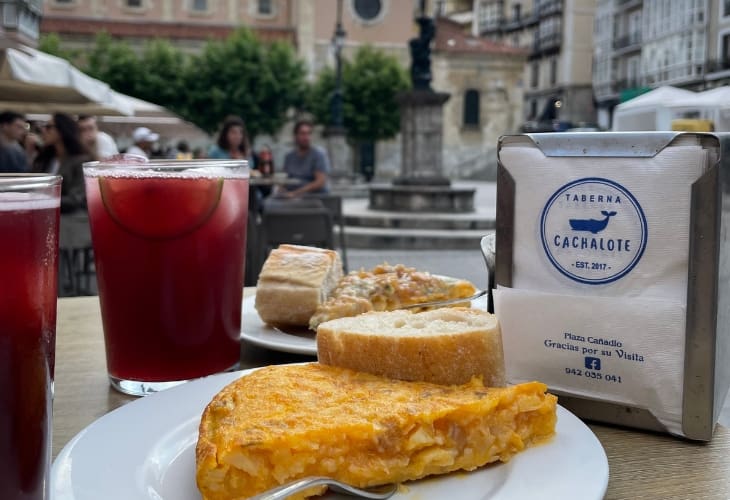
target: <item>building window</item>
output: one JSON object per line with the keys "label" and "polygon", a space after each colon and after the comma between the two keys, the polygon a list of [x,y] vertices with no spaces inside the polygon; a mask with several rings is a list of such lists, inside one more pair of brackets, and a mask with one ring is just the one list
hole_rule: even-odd
{"label": "building window", "polygon": [[206,0],[192,0],[192,4],[191,6],[193,11],[200,12],[207,12],[208,8],[208,1]]}
{"label": "building window", "polygon": [[352,5],[354,11],[359,18],[365,21],[372,21],[379,17],[382,11],[383,7],[381,0],[354,0]]}
{"label": "building window", "polygon": [[474,89],[467,89],[464,95],[463,125],[467,127],[474,127],[479,126],[480,118],[480,95],[478,90]]}
{"label": "building window", "polygon": [[272,0],[258,0],[258,6],[257,10],[259,15],[272,15],[273,11]]}
{"label": "building window", "polygon": [[534,61],[531,66],[531,87],[533,88],[537,88],[539,84],[539,61]]}
{"label": "building window", "polygon": [[513,19],[516,21],[520,21],[521,17],[521,3],[517,3],[512,6],[513,12]]}
{"label": "building window", "polygon": [[550,61],[550,85],[556,85],[557,81],[557,58],[553,57]]}
{"label": "building window", "polygon": [[537,100],[533,98],[530,102],[530,114],[528,118],[530,120],[535,120],[537,117],[537,107],[538,109]]}
{"label": "building window", "polygon": [[130,8],[139,8],[143,7],[143,0],[126,0],[126,6]]}
{"label": "building window", "polygon": [[728,63],[730,63],[730,33],[722,35],[721,50],[721,60],[724,68]]}
{"label": "building window", "polygon": [[723,0],[723,6],[722,13],[723,17],[727,17],[730,16],[730,0]]}

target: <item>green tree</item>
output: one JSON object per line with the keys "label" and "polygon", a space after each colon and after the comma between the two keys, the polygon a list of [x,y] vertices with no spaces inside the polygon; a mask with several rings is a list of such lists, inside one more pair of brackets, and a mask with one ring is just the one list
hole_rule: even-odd
{"label": "green tree", "polygon": [[[397,94],[409,88],[408,76],[396,58],[366,45],[357,51],[352,61],[343,61],[343,100],[344,122],[348,137],[352,142],[375,141],[391,138],[398,133],[400,126],[400,114],[395,99]],[[309,94],[308,107],[319,123],[326,124],[331,123],[331,101],[335,85],[335,75],[333,69],[327,68],[320,73]]]}
{"label": "green tree", "polygon": [[133,96],[166,107],[179,114],[184,114],[187,110],[186,88],[184,79],[187,69],[188,57],[168,41],[157,39],[146,44],[139,59],[139,63],[143,69],[136,84]]}
{"label": "green tree", "polygon": [[125,41],[115,41],[107,32],[100,32],[96,37],[94,46],[87,56],[86,66],[81,68],[91,76],[108,83],[114,90],[137,97],[141,87],[140,82],[145,71],[137,54]]}
{"label": "green tree", "polygon": [[56,33],[41,34],[38,45],[38,49],[44,52],[67,60],[73,63],[79,62],[78,61],[80,54],[79,50],[72,50],[63,47],[60,36]]}
{"label": "green tree", "polygon": [[245,121],[251,138],[262,133],[272,134],[279,130],[286,118],[286,111],[301,102],[305,83],[305,68],[289,45],[278,43],[264,45],[248,29],[240,29],[231,34],[226,40],[208,42],[202,53],[191,59],[185,79],[185,91],[187,95],[187,109],[182,114],[205,130],[211,132],[215,131],[224,117],[231,114],[241,116]]}

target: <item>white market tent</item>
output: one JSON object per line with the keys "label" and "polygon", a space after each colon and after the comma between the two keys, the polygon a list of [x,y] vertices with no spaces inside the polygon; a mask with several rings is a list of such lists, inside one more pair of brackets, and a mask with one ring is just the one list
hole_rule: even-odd
{"label": "white market tent", "polygon": [[166,108],[153,103],[113,91],[115,98],[131,108],[134,116],[124,116],[104,115],[98,116],[99,127],[117,138],[119,145],[125,147],[131,143],[131,136],[134,129],[142,126],[147,127],[161,136],[163,141],[174,140],[185,140],[190,144],[194,146],[205,144],[206,146],[210,141],[210,136],[198,127],[182,118]]}
{"label": "white market tent", "polygon": [[688,116],[697,117],[710,120],[714,123],[715,131],[730,132],[730,86],[722,86],[692,95],[687,98],[679,99],[672,104],[672,109],[676,116],[674,117]]}
{"label": "white market tent", "polygon": [[76,68],[67,61],[35,49],[21,46],[17,48],[0,48],[0,109],[10,109],[24,113],[52,113],[57,111],[72,114],[92,114],[129,115],[134,112],[128,105],[116,98],[115,94],[107,84],[91,77]]}
{"label": "white market tent", "polygon": [[673,106],[680,100],[686,101],[698,95],[694,92],[669,86],[662,86],[618,105],[614,111],[612,131],[654,131],[671,130],[671,121],[679,115]]}

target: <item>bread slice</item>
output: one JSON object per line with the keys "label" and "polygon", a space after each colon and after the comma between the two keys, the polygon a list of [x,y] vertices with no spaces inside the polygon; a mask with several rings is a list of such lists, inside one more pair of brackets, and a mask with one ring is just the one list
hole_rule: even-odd
{"label": "bread slice", "polygon": [[463,308],[443,308],[414,314],[404,310],[388,312],[373,312],[354,317],[340,318],[320,324],[317,330],[317,350],[320,363],[337,366],[402,380],[419,381],[449,385],[466,383],[474,376],[480,376],[486,386],[497,387],[505,385],[504,362],[501,334],[496,317],[482,310]]}
{"label": "bread slice", "polygon": [[[546,393],[546,386],[536,381],[503,388],[485,388],[477,378],[464,385],[450,386],[394,380],[345,369],[311,363],[302,365],[281,365],[262,368],[233,382],[214,397],[202,415],[196,451],[196,483],[205,500],[244,499],[278,485],[308,476],[329,476],[360,487],[404,481],[459,470],[472,470],[491,462],[506,461],[528,446],[545,441],[554,435],[556,422],[556,397]],[[320,492],[314,490],[291,498],[302,498]],[[452,495],[459,498],[458,488]]]}
{"label": "bread slice", "polygon": [[287,326],[307,326],[311,317],[319,306],[327,297],[340,280],[343,274],[341,261],[337,251],[296,245],[283,244],[272,251],[264,264],[258,280],[255,303],[255,307],[262,320],[268,324]]}

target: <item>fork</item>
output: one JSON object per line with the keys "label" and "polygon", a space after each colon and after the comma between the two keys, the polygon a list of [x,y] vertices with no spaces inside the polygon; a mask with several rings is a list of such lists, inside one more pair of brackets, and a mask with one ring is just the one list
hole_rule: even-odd
{"label": "fork", "polygon": [[487,294],[489,292],[486,290],[480,290],[475,294],[471,296],[467,297],[432,301],[413,304],[407,305],[400,308],[401,309],[407,309],[429,307],[438,307],[461,303],[468,302],[475,300]]}
{"label": "fork", "polygon": [[383,500],[390,498],[396,492],[397,488],[396,484],[385,485],[367,489],[358,488],[328,477],[320,477],[315,476],[300,479],[269,490],[261,494],[252,497],[248,500],[275,500],[284,499],[296,493],[306,489],[318,486],[326,486],[332,490],[352,496],[366,499]]}

